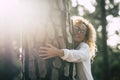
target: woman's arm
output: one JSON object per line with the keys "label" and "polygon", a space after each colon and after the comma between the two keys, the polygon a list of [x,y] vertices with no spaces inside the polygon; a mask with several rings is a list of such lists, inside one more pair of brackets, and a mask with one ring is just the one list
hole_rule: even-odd
{"label": "woman's arm", "polygon": [[39,56],[43,59],[47,59],[58,56],[60,57],[64,56],[64,51],[53,46],[49,44],[47,44],[47,47],[40,47],[40,52],[39,50],[40,54]]}
{"label": "woman's arm", "polygon": [[85,43],[82,44],[78,47],[81,47],[77,50],[62,49],[58,49],[55,47],[49,44],[48,47],[41,47],[40,53],[40,57],[42,57],[44,59],[52,58],[53,57],[58,56],[62,58],[62,59],[67,61],[70,62],[80,62],[86,60],[88,57],[89,59],[89,46]]}
{"label": "woman's arm", "polygon": [[85,60],[89,58],[89,46],[87,44],[83,43],[84,44],[81,44],[79,49],[77,50],[73,50],[63,49],[64,53],[64,56],[60,58],[62,58],[62,59],[67,61],[70,62],[80,62]]}

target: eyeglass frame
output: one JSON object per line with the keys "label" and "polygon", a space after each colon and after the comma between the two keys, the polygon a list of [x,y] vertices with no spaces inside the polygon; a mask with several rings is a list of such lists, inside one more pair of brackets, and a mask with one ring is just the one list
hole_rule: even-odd
{"label": "eyeglass frame", "polygon": [[[87,31],[88,30],[83,30],[79,28],[81,27],[77,26],[74,26],[73,29],[73,34],[77,34],[77,33],[86,35]],[[86,26],[86,25],[85,24],[85,26]],[[76,33],[76,31],[77,31],[77,32]]]}

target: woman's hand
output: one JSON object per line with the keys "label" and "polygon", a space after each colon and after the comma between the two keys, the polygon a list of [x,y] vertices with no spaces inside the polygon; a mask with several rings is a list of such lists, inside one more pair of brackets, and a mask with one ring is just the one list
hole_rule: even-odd
{"label": "woman's hand", "polygon": [[43,59],[48,59],[53,57],[60,56],[58,57],[64,56],[64,51],[59,49],[55,47],[50,44],[47,44],[47,47],[40,47],[40,55],[39,56]]}

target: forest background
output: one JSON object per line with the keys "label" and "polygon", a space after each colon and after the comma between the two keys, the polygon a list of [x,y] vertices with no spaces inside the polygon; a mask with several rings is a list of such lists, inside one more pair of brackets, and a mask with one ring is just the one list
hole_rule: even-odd
{"label": "forest background", "polygon": [[[96,30],[97,35],[96,40],[97,48],[96,55],[92,63],[92,72],[94,79],[95,80],[120,80],[120,44],[120,0],[71,0],[69,4],[70,16],[81,16],[89,20],[94,26]],[[7,49],[6,53],[8,53],[9,52],[8,43],[9,45],[10,39],[8,36],[6,39],[2,36],[1,38],[0,36],[0,44],[1,50],[0,48],[1,53],[0,60],[0,77],[6,77],[2,75],[5,69],[7,69],[7,66],[3,66],[6,65],[4,62],[5,57],[1,57],[3,56],[2,51],[4,50],[3,45],[3,43],[4,41],[7,45],[4,45]],[[12,68],[11,70],[14,74],[14,66],[12,66],[8,68]],[[0,29],[2,35],[6,31],[2,31],[2,28],[1,30]],[[1,8],[0,9],[1,10],[3,11],[2,8],[3,7],[1,3],[0,3]],[[9,70],[4,72],[8,73],[12,73]],[[20,57],[18,53],[16,58],[15,59]],[[16,45],[16,43],[12,43],[14,44]],[[16,80],[19,79],[18,77]],[[2,14],[0,14],[0,15],[4,15]],[[6,35],[9,36],[9,34]],[[20,42],[19,46],[21,44]],[[18,66],[20,65],[18,64],[17,64]],[[13,74],[9,75],[12,76],[12,75]],[[11,18],[10,16],[9,18]],[[14,47],[16,48],[18,47]],[[16,31],[17,33],[17,30]],[[21,49],[20,50],[21,52]]]}

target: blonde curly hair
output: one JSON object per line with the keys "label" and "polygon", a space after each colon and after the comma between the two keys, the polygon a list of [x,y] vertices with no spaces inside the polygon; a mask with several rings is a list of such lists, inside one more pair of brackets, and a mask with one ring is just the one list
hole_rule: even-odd
{"label": "blonde curly hair", "polygon": [[73,22],[73,26],[76,26],[81,25],[82,22],[87,28],[86,37],[85,42],[89,45],[90,49],[90,56],[92,59],[95,55],[96,47],[95,41],[96,43],[96,32],[94,26],[87,20],[82,17],[78,16],[75,16],[72,18]]}

